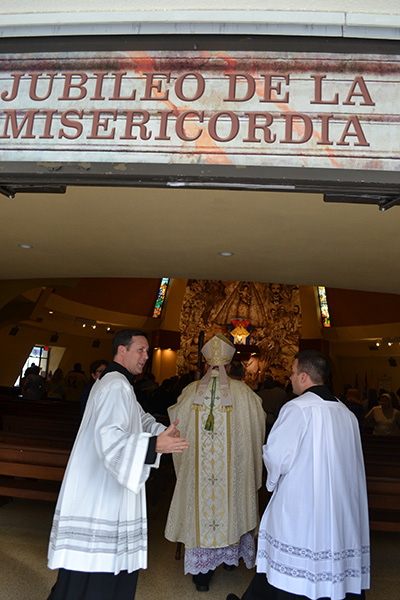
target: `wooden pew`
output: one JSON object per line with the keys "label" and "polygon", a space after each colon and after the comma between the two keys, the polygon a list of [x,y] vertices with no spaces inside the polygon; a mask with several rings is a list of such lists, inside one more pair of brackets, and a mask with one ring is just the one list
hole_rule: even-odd
{"label": "wooden pew", "polygon": [[61,438],[67,441],[74,440],[80,424],[80,407],[77,403],[52,401],[47,400],[39,401],[31,401],[18,398],[13,399],[0,397],[0,430],[7,432],[39,438],[44,438],[51,440]]}
{"label": "wooden pew", "polygon": [[400,532],[400,437],[363,435],[362,440],[367,482],[368,498],[370,518],[370,526],[372,530],[392,531]]}
{"label": "wooden pew", "polygon": [[59,439],[58,444],[52,445],[45,440],[1,432],[0,437],[0,496],[56,501],[71,449],[70,444],[63,444]]}
{"label": "wooden pew", "polygon": [[56,501],[64,472],[80,422],[80,407],[78,403],[46,400],[31,401],[22,398],[0,395],[0,497],[15,497]]}
{"label": "wooden pew", "polygon": [[3,431],[23,435],[51,440],[62,438],[66,441],[74,440],[78,431],[79,423],[62,420],[57,420],[53,417],[29,418],[13,415],[4,415],[2,419]]}

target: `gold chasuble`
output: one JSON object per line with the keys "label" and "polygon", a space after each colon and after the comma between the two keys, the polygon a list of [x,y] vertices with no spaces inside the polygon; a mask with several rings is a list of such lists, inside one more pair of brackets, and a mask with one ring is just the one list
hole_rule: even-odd
{"label": "gold chasuble", "polygon": [[177,403],[168,410],[171,422],[179,418],[179,431],[191,444],[185,453],[173,455],[177,481],[168,517],[165,535],[168,540],[183,542],[187,548],[222,548],[240,543],[241,536],[255,529],[258,524],[258,509],[257,490],[261,487],[262,465],[262,449],[265,431],[265,417],[260,398],[243,382],[224,377],[223,388],[228,385],[231,402],[228,406],[224,400],[225,393],[221,393],[220,370],[213,369],[199,404],[194,401],[198,396],[199,382],[194,382],[185,388]]}

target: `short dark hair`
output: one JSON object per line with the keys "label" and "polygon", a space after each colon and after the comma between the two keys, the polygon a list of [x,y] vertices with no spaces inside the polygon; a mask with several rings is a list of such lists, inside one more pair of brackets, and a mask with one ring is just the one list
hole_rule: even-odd
{"label": "short dark hair", "polygon": [[92,374],[96,373],[97,369],[101,366],[103,365],[107,366],[109,363],[109,361],[104,359],[99,359],[94,361],[93,361],[90,366],[90,373]]}
{"label": "short dark hair", "polygon": [[230,375],[233,376],[239,377],[243,377],[244,373],[244,368],[242,363],[236,361],[231,363],[230,370]]}
{"label": "short dark hair", "polygon": [[316,350],[307,350],[297,353],[294,359],[298,359],[298,373],[304,372],[308,374],[312,382],[316,384],[326,383],[330,372],[329,364],[327,358],[320,352]]}
{"label": "short dark hair", "polygon": [[116,333],[113,339],[112,347],[113,357],[117,354],[119,345],[125,346],[127,349],[133,342],[132,337],[144,336],[147,340],[147,334],[142,331],[134,329],[125,329]]}

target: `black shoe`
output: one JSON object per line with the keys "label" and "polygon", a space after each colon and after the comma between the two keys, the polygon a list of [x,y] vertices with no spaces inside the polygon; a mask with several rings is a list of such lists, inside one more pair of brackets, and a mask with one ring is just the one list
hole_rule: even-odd
{"label": "black shoe", "polygon": [[[236,565],[229,565],[224,563],[223,566],[224,569],[228,571],[233,571],[236,567]],[[234,600],[233,598],[229,600]]]}
{"label": "black shoe", "polygon": [[196,584],[196,590],[200,592],[207,592],[209,591],[209,587],[208,585],[204,585]]}
{"label": "black shoe", "polygon": [[236,595],[232,593],[231,593],[227,595],[226,600],[240,600],[240,598]]}

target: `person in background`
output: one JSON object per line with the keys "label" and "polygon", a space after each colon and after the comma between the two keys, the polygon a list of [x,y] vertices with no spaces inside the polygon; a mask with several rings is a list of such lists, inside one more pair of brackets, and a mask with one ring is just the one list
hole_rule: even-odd
{"label": "person in background", "polygon": [[232,360],[229,371],[229,376],[231,379],[235,379],[241,381],[242,381],[244,374],[244,368],[242,363],[238,360]]}
{"label": "person in background", "polygon": [[50,399],[59,400],[65,400],[65,387],[63,375],[63,371],[59,368],[57,368],[54,373],[52,377],[46,382],[44,394],[46,398]]}
{"label": "person in background", "polygon": [[110,361],[103,359],[99,359],[92,362],[90,366],[90,380],[88,384],[84,389],[81,394],[80,400],[81,406],[81,415],[83,415],[90,392],[96,380],[97,380],[108,365]]}
{"label": "person in background", "polygon": [[[328,360],[319,352],[311,350],[298,353],[293,363],[291,379],[294,393],[299,396],[284,404],[262,451],[267,473],[267,489],[273,493],[262,518],[259,530],[257,558],[257,572],[241,600],[336,600],[365,598],[364,590],[369,588],[370,568],[369,520],[365,472],[359,427],[355,416],[333,394],[326,384],[329,373]],[[229,594],[226,600],[238,600],[236,594]]]}
{"label": "person in background", "polygon": [[71,401],[75,401],[79,402],[83,390],[88,383],[88,381],[83,371],[80,363],[75,363],[73,369],[68,372],[66,376],[66,400]]}
{"label": "person in background", "polygon": [[261,453],[265,432],[265,416],[260,399],[245,383],[227,377],[230,362],[235,352],[233,344],[221,334],[216,334],[203,347],[201,351],[208,364],[208,370],[203,378],[188,385],[183,391],[176,404],[168,409],[171,422],[179,419],[181,429],[190,443],[189,451],[181,455],[174,455],[174,463],[177,480],[167,520],[165,535],[168,540],[185,544],[185,574],[190,573],[198,591],[208,591],[211,578],[216,568],[222,563],[227,570],[235,568],[242,557],[248,569],[254,566],[255,550],[254,533],[259,521],[258,494],[262,481],[262,460]]}
{"label": "person in background", "polygon": [[257,392],[262,401],[263,408],[267,416],[266,427],[266,437],[267,437],[278,416],[280,409],[286,401],[286,393],[278,383],[274,380],[272,376],[266,376],[263,388]]}
{"label": "person in background", "polygon": [[372,432],[373,435],[396,436],[400,436],[400,411],[392,407],[392,399],[389,393],[382,393],[379,400],[379,405],[372,408],[365,417],[364,424],[366,428],[373,428]]}
{"label": "person in background", "polygon": [[356,388],[348,388],[344,402],[347,407],[356,417],[359,424],[360,432],[364,431],[363,430],[363,424],[364,420],[365,412],[360,395],[360,391]]}
{"label": "person in background", "polygon": [[35,365],[31,365],[26,371],[23,379],[21,383],[22,392],[25,399],[32,400],[39,400],[44,390],[45,383],[45,379],[40,376],[40,370],[39,366]]}

